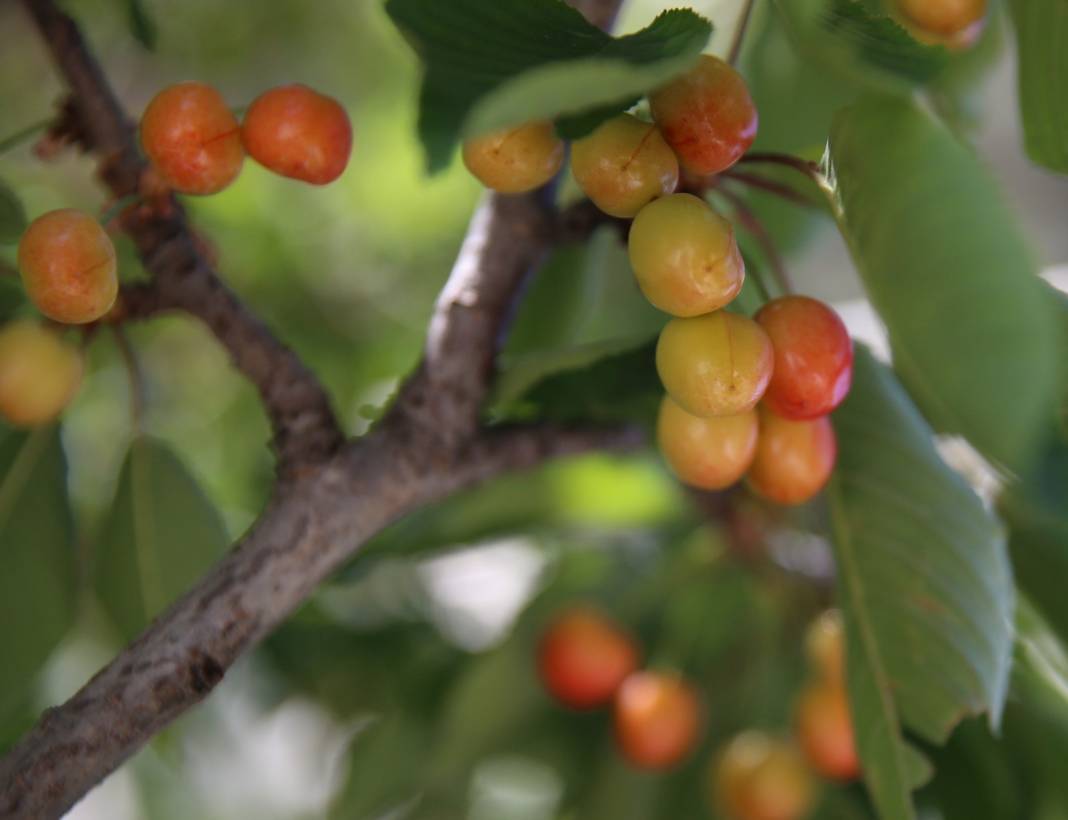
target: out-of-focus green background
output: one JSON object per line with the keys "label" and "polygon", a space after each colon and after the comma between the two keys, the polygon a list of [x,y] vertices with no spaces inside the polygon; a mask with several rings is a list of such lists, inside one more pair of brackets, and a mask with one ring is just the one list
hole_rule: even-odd
{"label": "out-of-focus green background", "polygon": [[[627,459],[592,457],[505,482],[387,532],[361,567],[349,570],[261,650],[234,670],[207,705],[185,718],[73,812],[77,820],[139,818],[421,817],[534,820],[559,816],[566,783],[577,777],[590,786],[573,818],[688,817],[703,801],[703,772],[715,743],[710,739],[687,769],[663,779],[630,773],[613,753],[605,715],[571,717],[553,708],[534,685],[528,652],[541,617],[574,595],[611,602],[647,640],[654,660],[683,663],[708,687],[725,680],[733,693],[716,703],[711,726],[724,732],[748,725],[783,727],[802,671],[797,640],[806,618],[826,601],[826,551],[805,520],[790,520],[773,541],[779,563],[751,572],[725,557],[726,547],[651,453]],[[356,134],[352,163],[340,181],[321,190],[277,177],[248,162],[237,184],[216,197],[186,200],[195,225],[215,251],[226,280],[324,380],[347,431],[361,433],[417,358],[433,298],[447,275],[480,189],[460,167],[427,179],[415,133],[418,64],[376,0],[272,0],[264,3],[152,0],[144,3],[158,27],[158,47],[150,54],[130,34],[125,1],[71,0],[63,5],[78,18],[132,116],[165,84],[188,79],[208,81],[238,108],[272,85],[300,81],[339,98],[350,111]],[[130,329],[149,385],[144,430],[171,443],[220,509],[231,537],[239,536],[263,505],[272,470],[266,424],[256,398],[203,328],[180,316]],[[1063,229],[1068,184],[1036,170],[1022,157],[1014,112],[1011,53],[998,53],[999,24],[982,47],[986,66],[967,95],[962,121],[995,171],[1046,264],[1068,263],[1068,234]],[[131,429],[127,374],[110,337],[91,343],[91,374],[64,427],[72,493],[87,558],[114,490]],[[798,55],[767,9],[759,9],[750,32],[744,65],[762,113],[762,147],[801,153],[819,151],[831,112],[854,91]],[[62,87],[19,4],[0,3],[0,137],[51,113]],[[780,238],[800,289],[836,301],[856,299],[860,289],[830,222],[757,199]],[[0,176],[19,192],[31,217],[54,207],[108,208],[88,161],[69,152],[46,164],[34,160],[28,145],[0,156]],[[115,651],[118,640],[95,605],[84,603],[78,629],[51,661],[42,680],[38,707],[69,694]],[[695,3],[721,27],[712,48],[724,52],[737,3]],[[865,817],[859,798],[847,791],[828,799],[827,817]],[[662,4],[633,0],[625,10],[623,29],[644,26]],[[143,275],[128,242],[120,241],[123,277]],[[512,620],[535,597],[511,638]],[[620,269],[619,289],[634,288]]]}

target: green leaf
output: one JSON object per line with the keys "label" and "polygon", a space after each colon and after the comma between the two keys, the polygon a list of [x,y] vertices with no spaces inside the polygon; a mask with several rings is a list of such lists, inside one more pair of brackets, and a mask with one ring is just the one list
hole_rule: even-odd
{"label": "green leaf", "polygon": [[66,462],[57,427],[47,427],[28,433],[0,432],[0,571],[0,639],[5,657],[0,666],[0,717],[5,715],[25,701],[38,671],[73,622],[78,572],[72,519],[66,485]]}
{"label": "green leaf", "polygon": [[1027,154],[1037,163],[1059,172],[1068,172],[1068,108],[1065,104],[1063,78],[1068,75],[1068,4],[1061,0],[1011,0],[1010,6],[1017,33],[1018,84],[1020,104]]}
{"label": "green leaf", "polygon": [[127,0],[127,15],[130,31],[142,46],[150,51],[154,51],[158,40],[158,31],[155,21],[145,7],[144,0]]}
{"label": "green leaf", "polygon": [[495,396],[496,403],[505,404],[515,401],[537,383],[557,373],[579,370],[607,357],[631,350],[655,337],[667,319],[642,296],[631,271],[626,251],[615,229],[609,227],[598,230],[587,244],[561,249],[539,270],[524,299],[501,357],[501,373]]}
{"label": "green leaf", "polygon": [[941,430],[966,436],[992,463],[1023,470],[1035,452],[1038,434],[1051,414],[1058,364],[1056,317],[1030,251],[997,187],[970,149],[956,141],[945,128],[907,99],[870,97],[840,112],[832,128],[827,160],[841,228],[874,305],[888,328],[896,367],[925,414]]}
{"label": "green leaf", "polygon": [[857,348],[853,391],[835,418],[840,447],[839,462],[829,490],[839,582],[839,598],[847,627],[849,680],[858,744],[872,796],[886,820],[915,816],[908,795],[921,773],[902,737],[903,726],[933,743],[942,743],[963,716],[987,712],[996,725],[1004,703],[1010,663],[1014,593],[1001,527],[962,478],[939,460],[930,430],[889,370],[876,362],[864,347]]}
{"label": "green leaf", "polygon": [[137,635],[148,622],[194,583],[222,554],[230,541],[218,512],[176,455],[164,443],[145,437],[133,441],[121,472],[117,492],[96,547],[92,570],[94,586],[101,602],[126,639]]}
{"label": "green leaf", "polygon": [[942,72],[949,62],[949,54],[943,47],[920,44],[900,25],[885,15],[874,13],[857,0],[779,0],[777,7],[787,22],[800,49],[817,62],[875,90],[901,91],[930,82]]}
{"label": "green leaf", "polygon": [[[624,38],[612,38],[586,21],[580,13],[560,0],[388,0],[386,10],[423,60],[425,69],[420,104],[419,131],[432,173],[446,166],[460,138],[532,120],[587,114],[597,108],[602,119],[627,108],[633,99],[687,69],[708,43],[712,24],[689,10],[665,11],[648,28]],[[596,126],[597,118],[571,122],[570,133]]]}
{"label": "green leaf", "polygon": [[17,242],[27,227],[27,219],[21,201],[15,193],[4,181],[0,179],[0,244],[11,244]]}

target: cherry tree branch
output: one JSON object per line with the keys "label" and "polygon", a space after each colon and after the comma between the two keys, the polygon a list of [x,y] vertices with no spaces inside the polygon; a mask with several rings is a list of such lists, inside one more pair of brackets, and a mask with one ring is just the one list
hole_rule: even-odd
{"label": "cherry tree branch", "polygon": [[[478,417],[493,378],[493,361],[523,278],[560,234],[561,223],[540,193],[517,197],[488,196],[476,214],[463,249],[434,309],[423,359],[382,421],[362,439],[343,443],[324,391],[308,371],[225,286],[201,254],[179,207],[133,208],[121,222],[135,240],[153,280],[124,288],[119,318],[144,318],[166,310],[182,310],[202,319],[230,352],[237,367],[259,388],[273,424],[280,463],[289,466],[264,513],[224,559],[67,702],[50,710],[0,761],[0,818],[57,818],[175,718],[207,696],[235,660],[273,630],[369,538],[402,515],[504,472],[530,468],[549,458],[594,450],[633,448],[642,438],[634,430],[564,427],[545,425],[484,427]],[[143,171],[129,124],[73,22],[49,0],[24,0],[73,91],[81,142],[100,158],[100,175],[117,199],[137,191]],[[582,0],[576,4],[603,25],[613,19],[619,0]]]}
{"label": "cherry tree branch", "polygon": [[[308,464],[321,462],[339,449],[344,438],[323,387],[295,353],[280,342],[222,281],[199,249],[180,204],[172,198],[126,209],[121,224],[135,242],[145,267],[153,276],[152,283],[135,291],[141,298],[151,294],[155,311],[183,310],[204,322],[230,354],[234,364],[258,389],[271,423],[280,474],[289,476]],[[135,131],[73,20],[49,0],[23,0],[71,93],[62,124],[84,147],[100,158],[99,175],[117,200],[138,193],[147,168],[137,149]]]}

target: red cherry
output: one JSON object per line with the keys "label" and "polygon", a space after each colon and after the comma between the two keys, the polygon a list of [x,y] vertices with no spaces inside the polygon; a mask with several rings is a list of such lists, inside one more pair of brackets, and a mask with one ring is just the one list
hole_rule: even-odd
{"label": "red cherry", "polygon": [[774,370],[764,400],[775,413],[790,420],[810,420],[829,414],[842,402],[849,391],[852,380],[853,352],[852,342],[844,323],[830,307],[818,300],[803,296],[788,296],[771,301],[760,310],[755,318],[771,339],[774,350]]}
{"label": "red cherry", "polygon": [[596,611],[588,608],[579,608],[567,612],[556,619],[542,636],[538,656],[538,669],[546,689],[563,704],[576,709],[589,709],[609,702],[623,681],[637,666],[638,652],[634,641],[611,621]]}
{"label": "red cherry", "polygon": [[648,769],[664,769],[676,764],[688,755],[697,741],[700,722],[700,708],[698,696],[693,686],[677,674],[646,671],[635,672],[625,680],[616,696],[614,720],[617,740],[622,753],[633,765]]}

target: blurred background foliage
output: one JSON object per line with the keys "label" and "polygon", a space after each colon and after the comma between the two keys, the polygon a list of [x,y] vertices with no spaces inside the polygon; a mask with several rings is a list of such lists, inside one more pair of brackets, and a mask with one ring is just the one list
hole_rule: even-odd
{"label": "blurred background foliage", "polygon": [[[497,481],[397,523],[238,668],[205,705],[178,722],[74,811],[75,818],[369,818],[575,820],[715,817],[707,769],[722,741],[745,727],[785,733],[804,672],[799,638],[809,620],[832,601],[826,512],[819,504],[793,513],[769,509],[741,491],[726,498],[688,494],[649,452],[626,458],[591,456]],[[480,190],[457,163],[429,178],[415,133],[418,63],[376,0],[290,0],[238,5],[195,0],[67,0],[134,116],[162,85],[190,78],[211,82],[238,108],[275,83],[304,82],[344,101],[356,128],[354,157],[342,180],[324,189],[301,186],[247,163],[238,182],[219,196],[185,201],[228,282],[324,380],[347,431],[364,432],[418,355],[431,305],[449,270]],[[128,374],[112,337],[102,332],[90,343],[90,376],[62,426],[62,450],[53,433],[0,432],[0,465],[8,476],[27,446],[42,454],[24,497],[41,505],[34,522],[66,504],[47,495],[69,489],[73,522],[53,519],[43,545],[76,540],[82,576],[22,588],[55,617],[27,620],[24,608],[0,605],[0,636],[25,654],[0,690],[0,749],[27,727],[40,709],[70,694],[256,517],[270,485],[269,431],[256,397],[202,327],[180,316],[129,328],[148,388],[140,438],[131,419]],[[651,422],[659,393],[648,346],[663,320],[640,299],[613,231],[604,231],[586,247],[562,249],[533,281],[507,347],[493,414]],[[532,664],[537,633],[551,613],[576,600],[597,602],[640,636],[649,664],[684,668],[706,694],[708,720],[701,747],[685,766],[660,776],[633,771],[614,752],[608,713],[572,714],[555,707],[537,685]],[[978,721],[967,721],[943,750],[921,744],[939,771],[919,800],[927,818],[1068,818],[1068,799],[1056,765],[1068,749],[1063,707],[1049,681],[1065,680],[1060,646],[1038,614],[1025,607],[1027,643],[1017,674],[1034,698],[1011,700],[1003,741]],[[942,71],[926,99],[988,162],[1045,266],[1068,263],[1068,183],[1036,169],[1024,159],[1016,124],[1011,27],[998,3],[980,46]],[[789,21],[810,4],[758,2],[741,62],[762,116],[757,148],[820,157],[835,111],[858,96],[861,54],[832,54]],[[760,193],[745,196],[773,234],[800,290],[842,304],[863,292],[831,220]],[[0,137],[50,115],[62,89],[18,4],[0,4]],[[0,178],[18,192],[30,217],[57,206],[107,211],[89,162],[71,153],[38,163],[28,144],[0,155]],[[166,556],[150,596],[122,507],[140,504],[156,521],[151,553]],[[816,817],[850,819],[874,816],[861,786],[825,789]],[[739,3],[714,0],[692,4],[717,24],[712,51],[726,52]],[[624,8],[623,31],[645,26],[663,4],[632,0]],[[139,8],[156,32],[153,52],[131,33],[131,13]],[[144,276],[128,241],[119,240],[123,278]],[[198,522],[201,550],[183,549],[187,522]],[[0,309],[5,316],[27,309],[4,289]],[[8,697],[26,668],[34,684]],[[13,264],[14,245],[0,245],[0,264]],[[748,246],[751,265],[766,266],[758,247]],[[21,506],[8,532],[35,513]]]}

